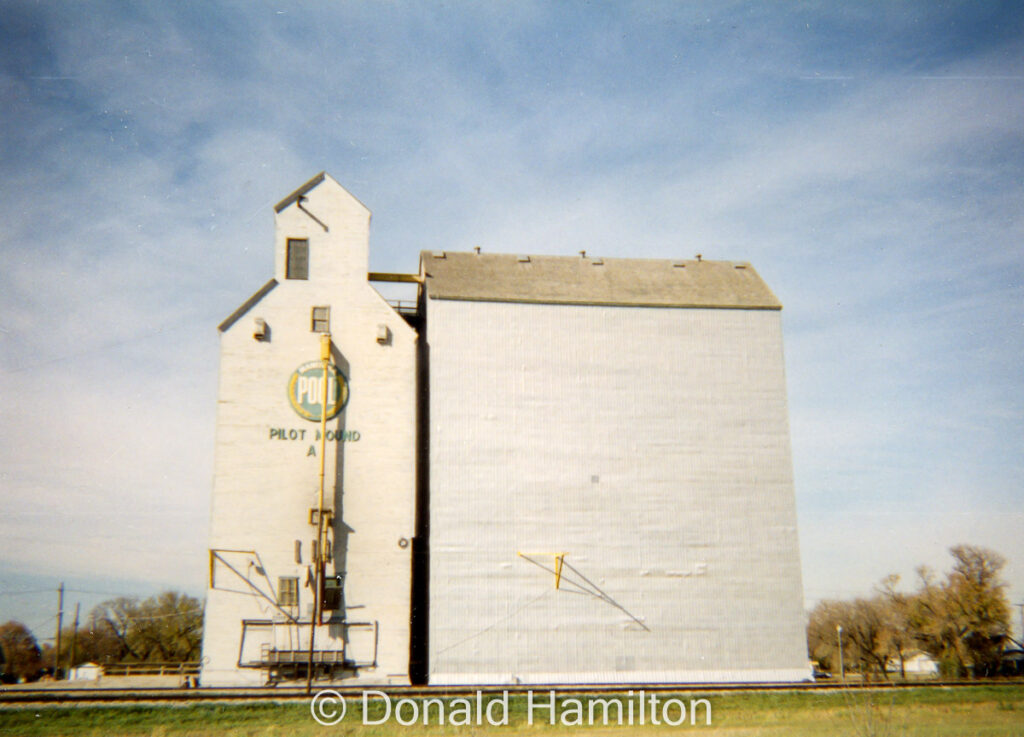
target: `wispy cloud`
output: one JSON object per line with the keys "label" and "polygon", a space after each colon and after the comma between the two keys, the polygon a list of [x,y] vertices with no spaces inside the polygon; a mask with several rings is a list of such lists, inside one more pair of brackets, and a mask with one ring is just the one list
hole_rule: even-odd
{"label": "wispy cloud", "polygon": [[[0,485],[4,566],[145,578],[174,560],[173,581],[201,589],[211,463],[217,347],[214,326],[271,273],[271,204],[324,167],[374,210],[370,263],[377,269],[412,270],[423,247],[663,257],[689,255],[751,260],[784,302],[792,426],[808,596],[839,575],[855,593],[886,573],[924,562],[942,569],[945,546],[970,538],[1024,562],[1024,549],[1010,531],[1021,522],[1024,389],[1019,377],[1024,346],[1024,183],[1024,35],[1020,17],[997,6],[771,7],[742,3],[690,5],[639,2],[614,6],[532,3],[439,6],[297,3],[283,7],[243,5],[8,5],[0,44],[0,163],[5,168],[0,223]],[[1024,572],[1013,565],[1014,595],[1024,594]]]}

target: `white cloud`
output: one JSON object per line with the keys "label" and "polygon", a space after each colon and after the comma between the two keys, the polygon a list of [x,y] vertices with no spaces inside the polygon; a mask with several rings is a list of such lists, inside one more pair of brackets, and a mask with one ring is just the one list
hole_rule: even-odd
{"label": "white cloud", "polygon": [[[991,545],[1016,562],[1024,559],[1010,513],[1022,500],[1024,301],[1022,148],[1024,97],[1019,39],[991,28],[991,38],[950,39],[963,9],[828,12],[810,7],[768,10],[739,4],[679,7],[641,3],[621,9],[545,5],[427,7],[310,4],[282,8],[149,6],[105,12],[81,5],[32,9],[44,22],[0,70],[0,91],[13,102],[3,120],[5,181],[0,210],[0,488],[7,513],[0,524],[8,564],[99,569],[144,578],[173,558],[181,585],[200,583],[211,466],[217,323],[271,275],[271,205],[324,167],[374,211],[370,258],[374,268],[412,272],[420,248],[663,257],[693,256],[750,260],[784,301],[795,462],[809,595],[840,575],[854,594],[890,571],[926,562],[943,569],[946,546],[965,541]],[[1024,591],[1019,561],[1010,568],[1017,597]]]}

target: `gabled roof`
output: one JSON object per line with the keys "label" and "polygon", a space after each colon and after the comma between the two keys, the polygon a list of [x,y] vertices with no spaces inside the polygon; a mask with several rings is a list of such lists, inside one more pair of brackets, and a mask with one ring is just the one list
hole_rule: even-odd
{"label": "gabled roof", "polygon": [[328,179],[332,185],[350,198],[369,213],[370,212],[366,205],[362,202],[332,177],[324,171],[321,171],[275,205],[274,208],[275,213],[280,213],[291,205],[298,202],[300,207],[302,206],[300,201],[310,192],[323,182]]}
{"label": "gabled roof", "polygon": [[322,171],[316,175],[275,205],[274,210],[278,213],[303,196],[323,181],[327,176],[325,171]]}
{"label": "gabled roof", "polygon": [[278,284],[277,279],[271,279],[266,283],[221,323],[218,327],[218,331],[225,332]]}
{"label": "gabled roof", "polygon": [[423,251],[420,257],[427,297],[435,299],[565,304],[763,309],[778,310],[783,306],[749,263],[723,261],[634,259],[436,252]]}

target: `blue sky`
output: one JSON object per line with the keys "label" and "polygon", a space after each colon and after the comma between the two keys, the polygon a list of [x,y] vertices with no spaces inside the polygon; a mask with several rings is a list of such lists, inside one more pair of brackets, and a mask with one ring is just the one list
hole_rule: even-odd
{"label": "blue sky", "polygon": [[983,544],[1006,555],[1012,602],[1024,602],[1024,11],[1019,3],[467,3],[2,3],[0,9],[0,430],[0,587],[0,599],[0,621],[16,616],[48,633],[56,582],[65,578],[86,607],[112,592],[147,594],[168,586],[203,592],[217,366],[216,325],[272,274],[272,205],[319,170],[327,170],[372,210],[371,268],[414,271],[421,248],[539,253],[750,260],[782,300],[806,602],[869,593],[874,582],[895,571],[911,584],[917,564],[947,569],[949,545]]}

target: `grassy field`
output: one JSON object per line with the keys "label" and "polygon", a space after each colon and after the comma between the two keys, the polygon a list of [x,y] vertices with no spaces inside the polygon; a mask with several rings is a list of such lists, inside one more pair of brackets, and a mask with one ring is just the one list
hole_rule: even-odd
{"label": "grassy field", "polygon": [[[358,700],[349,700],[347,717],[335,726],[320,726],[311,718],[308,704],[204,704],[173,706],[37,707],[0,706],[0,735],[38,736],[73,735],[213,736],[220,737],[359,735],[423,735],[534,734],[552,737],[559,735],[628,735],[638,732],[651,736],[684,732],[735,737],[776,736],[780,737],[917,735],[932,737],[1024,737],[1024,686],[1018,684],[950,689],[908,689],[879,691],[780,692],[736,693],[679,696],[688,709],[691,699],[706,698],[712,706],[712,726],[706,726],[704,707],[698,708],[697,725],[691,725],[690,714],[681,726],[651,725],[648,717],[644,726],[604,726],[599,716],[594,726],[549,725],[549,710],[535,710],[535,725],[527,725],[527,698],[518,695],[509,697],[509,726],[439,726],[433,711],[430,726],[402,726],[393,717],[379,726],[363,726]],[[559,692],[556,718],[574,716],[571,694]],[[371,703],[370,719],[383,717],[383,704]],[[672,707],[668,716],[678,720],[678,707]],[[535,698],[547,702],[547,692],[538,692]],[[588,696],[580,698],[586,712]],[[672,695],[658,695],[663,701]]]}

